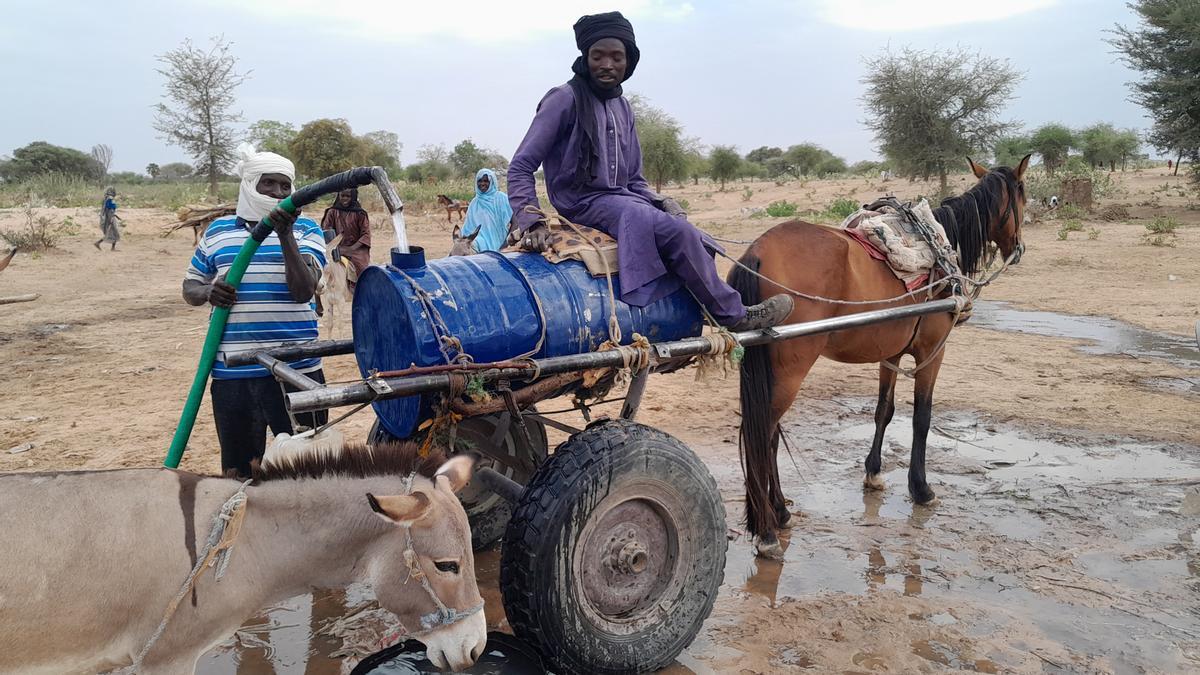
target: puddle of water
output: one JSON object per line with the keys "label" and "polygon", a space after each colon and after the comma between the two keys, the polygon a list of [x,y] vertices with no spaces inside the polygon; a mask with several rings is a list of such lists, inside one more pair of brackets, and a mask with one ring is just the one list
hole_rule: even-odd
{"label": "puddle of water", "polygon": [[[503,633],[491,632],[488,637],[487,647],[473,666],[461,672],[476,675],[544,675],[545,671],[539,655],[530,647]],[[414,640],[410,640],[363,660],[354,670],[352,675],[418,675],[443,672],[426,658],[424,645]]]}
{"label": "puddle of water", "polygon": [[1014,309],[1004,302],[990,301],[976,301],[970,325],[995,330],[1012,331],[1054,337],[1085,340],[1090,343],[1078,348],[1085,353],[1102,355],[1125,354],[1165,361],[1181,367],[1196,369],[1200,368],[1200,352],[1195,338],[1156,333],[1108,317],[1077,316],[1052,312]]}

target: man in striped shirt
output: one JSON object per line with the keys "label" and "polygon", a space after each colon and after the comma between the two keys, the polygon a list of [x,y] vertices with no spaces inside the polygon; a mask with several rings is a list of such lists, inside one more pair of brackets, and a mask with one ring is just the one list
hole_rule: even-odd
{"label": "man in striped shirt", "polygon": [[[274,153],[256,153],[243,147],[244,160],[237,166],[241,179],[237,215],[220,218],[211,223],[192,258],[183,283],[183,297],[189,304],[231,308],[229,318],[217,355],[210,392],[221,453],[223,473],[249,477],[252,461],[264,455],[267,426],[275,434],[296,432],[284,404],[281,388],[267,370],[258,365],[231,367],[224,364],[230,354],[313,340],[319,336],[313,300],[314,292],[326,261],[324,238],[319,226],[309,218],[300,218],[276,207],[278,201],[290,195],[295,172],[292,162]],[[253,256],[238,290],[223,279],[254,225],[267,215],[275,229]],[[319,382],[325,381],[319,359],[306,359],[289,364]],[[296,415],[297,424],[314,427],[326,422],[327,412]]]}

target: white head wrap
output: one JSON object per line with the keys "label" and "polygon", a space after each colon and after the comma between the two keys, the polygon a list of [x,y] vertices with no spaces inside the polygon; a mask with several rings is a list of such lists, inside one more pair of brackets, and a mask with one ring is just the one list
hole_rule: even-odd
{"label": "white head wrap", "polygon": [[236,153],[240,159],[235,168],[235,174],[241,178],[236,214],[247,221],[258,222],[268,215],[278,202],[275,198],[258,193],[257,186],[262,175],[272,173],[284,174],[294,181],[295,177],[294,164],[289,160],[277,154],[269,152],[256,152],[254,146],[244,142],[237,149]]}

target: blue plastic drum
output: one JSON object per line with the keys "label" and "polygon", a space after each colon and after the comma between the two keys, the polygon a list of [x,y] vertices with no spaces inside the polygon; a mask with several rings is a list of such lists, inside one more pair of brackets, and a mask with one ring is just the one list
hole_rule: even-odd
{"label": "blue plastic drum", "polygon": [[[393,253],[392,265],[370,267],[359,277],[352,306],[355,355],[362,374],[444,364],[462,351],[478,362],[500,361],[531,353],[535,359],[594,351],[608,338],[609,296],[606,279],[591,277],[582,263],[571,261],[553,264],[536,254],[490,252],[472,256],[444,258],[425,263],[422,251],[414,246],[412,254]],[[616,311],[626,345],[637,332],[655,343],[699,335],[704,324],[700,308],[687,290],[682,289],[642,309],[617,301]],[[406,439],[429,413],[430,398],[423,395],[375,402],[373,406],[382,426],[395,437]],[[614,277],[615,294],[620,297],[619,277]]]}

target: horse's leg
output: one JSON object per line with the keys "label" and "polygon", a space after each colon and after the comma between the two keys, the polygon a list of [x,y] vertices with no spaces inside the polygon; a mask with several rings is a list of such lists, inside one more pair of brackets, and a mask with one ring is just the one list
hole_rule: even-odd
{"label": "horse's leg", "polygon": [[[880,363],[878,400],[875,412],[875,433],[870,452],[865,461],[864,488],[883,491],[885,483],[881,476],[882,466],[881,454],[886,428],[892,419],[895,409],[895,387],[898,373]],[[899,357],[886,360],[893,366],[898,365]]]}
{"label": "horse's leg", "polygon": [[771,435],[770,462],[765,466],[768,498],[773,517],[768,518],[775,523],[757,532],[756,554],[771,559],[783,559],[783,551],[778,540],[778,531],[791,516],[782,493],[777,454],[781,431],[780,421],[792,405],[806,376],[817,359],[825,343],[823,339],[807,339],[774,345],[772,357],[775,379],[771,394],[769,427],[772,431]]}
{"label": "horse's leg", "polygon": [[[926,366],[915,374],[913,430],[913,438],[908,478],[908,488],[910,494],[916,504],[928,504],[934,501],[936,495],[927,483],[925,466],[927,437],[931,422],[933,390],[943,357],[944,351],[939,351]],[[929,358],[918,353],[913,355],[920,363],[922,358]]]}

